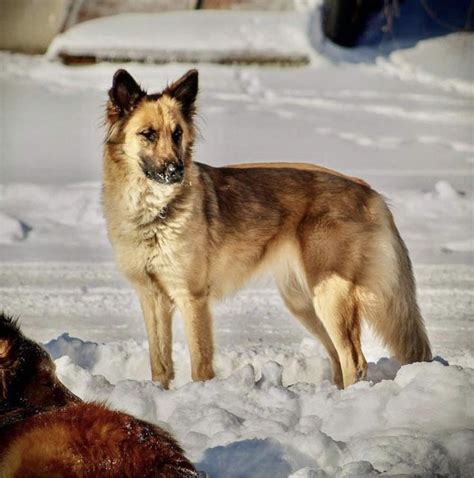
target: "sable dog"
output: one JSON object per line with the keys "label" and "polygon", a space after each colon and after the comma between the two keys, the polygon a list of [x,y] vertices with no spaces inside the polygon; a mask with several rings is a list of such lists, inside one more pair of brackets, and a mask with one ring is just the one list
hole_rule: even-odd
{"label": "sable dog", "polygon": [[0,477],[5,478],[31,478],[35,477],[76,478],[117,478],[121,477],[174,478],[199,477],[189,461],[183,456],[181,448],[168,433],[158,427],[121,412],[111,411],[103,405],[83,402],[63,385],[55,375],[55,366],[48,354],[36,343],[23,336],[15,321],[0,313]]}
{"label": "sable dog", "polygon": [[252,274],[271,267],[285,303],[298,320],[324,344],[332,363],[334,382],[340,387],[347,386],[366,376],[366,361],[361,349],[360,332],[362,318],[372,326],[402,363],[431,360],[430,346],[416,300],[415,285],[408,253],[383,198],[363,181],[312,165],[270,164],[253,164],[219,168],[193,162],[195,100],[198,92],[198,71],[192,70],[158,94],[147,95],[126,71],[118,70],[114,77],[106,112],[107,131],[103,168],[103,199],[109,236],[120,268],[136,289],[140,300],[149,339],[152,377],[167,388],[174,375],[171,353],[171,320],[174,307],[178,307],[183,315],[191,356],[193,380],[205,380],[214,377],[212,328],[209,302],[239,288]]}

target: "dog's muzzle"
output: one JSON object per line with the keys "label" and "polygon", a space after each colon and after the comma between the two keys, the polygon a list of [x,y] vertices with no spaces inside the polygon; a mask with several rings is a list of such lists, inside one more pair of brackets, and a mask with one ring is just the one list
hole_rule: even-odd
{"label": "dog's muzzle", "polygon": [[164,166],[158,169],[153,162],[149,160],[142,160],[142,169],[144,173],[147,178],[161,183],[168,184],[172,184],[179,183],[183,180],[184,174],[184,165],[181,161],[175,162],[169,162]]}
{"label": "dog's muzzle", "polygon": [[164,174],[166,183],[174,183],[181,182],[183,178],[184,174],[184,165],[180,162],[178,163],[170,163],[166,166]]}

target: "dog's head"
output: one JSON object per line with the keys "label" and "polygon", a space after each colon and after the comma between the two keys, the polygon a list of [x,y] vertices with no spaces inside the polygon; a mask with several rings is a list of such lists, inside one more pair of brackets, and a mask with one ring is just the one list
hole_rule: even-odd
{"label": "dog's head", "polygon": [[38,344],[23,335],[16,321],[0,312],[0,403],[7,407],[35,407],[42,408],[65,405],[70,402],[79,399],[60,382],[55,373],[55,365],[48,353]]}
{"label": "dog's head", "polygon": [[191,161],[191,152],[195,137],[193,119],[195,112],[195,102],[198,91],[198,71],[191,70],[178,80],[159,93],[149,95],[141,88],[127,71],[121,69],[115,73],[112,87],[109,91],[106,116],[108,127],[107,145],[115,146],[114,157],[125,163],[136,173],[141,174],[151,182],[169,185],[180,185],[184,180]]}

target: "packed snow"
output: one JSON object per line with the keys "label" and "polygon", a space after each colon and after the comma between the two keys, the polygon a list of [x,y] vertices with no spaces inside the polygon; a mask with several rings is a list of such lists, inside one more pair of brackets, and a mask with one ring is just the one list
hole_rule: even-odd
{"label": "packed snow", "polygon": [[[398,476],[474,477],[474,408],[470,400],[474,390],[472,317],[474,289],[473,202],[473,80],[461,42],[472,43],[472,36],[448,36],[419,42],[415,47],[371,60],[359,52],[350,53],[318,40],[318,31],[308,39],[301,23],[271,32],[271,15],[245,13],[226,21],[235,22],[237,49],[247,41],[247,54],[273,50],[273,54],[299,54],[313,44],[309,65],[298,68],[198,64],[201,88],[198,123],[201,134],[196,150],[196,159],[214,165],[256,161],[309,161],[364,178],[387,197],[413,260],[420,305],[437,360],[432,363],[400,366],[368,330],[364,330],[364,351],[369,362],[369,379],[340,392],[330,382],[330,364],[321,346],[288,314],[271,281],[252,282],[239,293],[214,306],[217,378],[205,383],[192,383],[185,336],[179,315],[174,325],[174,358],[177,375],[169,391],[149,381],[148,345],[136,295],[115,268],[105,231],[100,201],[102,110],[114,70],[124,66],[151,92],[182,75],[190,65],[110,64],[69,67],[42,57],[0,54],[0,87],[2,92],[0,165],[0,307],[21,317],[24,332],[43,343],[55,359],[60,378],[74,392],[87,400],[105,400],[111,406],[168,428],[179,439],[190,458],[212,478],[290,477],[295,478]],[[132,15],[100,20],[109,30],[91,22],[70,31],[77,45],[87,43],[96,52],[107,43],[97,35],[135,30],[130,44],[144,42]],[[190,34],[182,36],[182,51],[190,51],[195,43],[207,55],[215,44]],[[172,25],[189,25],[189,12],[174,15],[164,37],[154,40],[165,52]],[[223,55],[236,53],[229,41],[217,43]],[[63,35],[54,48],[67,40]]]}

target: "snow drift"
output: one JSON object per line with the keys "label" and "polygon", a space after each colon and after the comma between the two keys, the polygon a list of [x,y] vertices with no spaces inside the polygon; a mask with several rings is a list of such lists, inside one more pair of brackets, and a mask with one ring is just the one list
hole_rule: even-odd
{"label": "snow drift", "polygon": [[[293,358],[289,357],[285,365],[262,354],[252,354],[251,349],[241,353],[237,364],[235,358],[236,348],[220,353],[217,359],[218,378],[204,383],[190,383],[180,378],[181,384],[168,391],[144,379],[149,372],[146,345],[132,341],[99,345],[64,336],[47,343],[47,349],[55,356],[60,378],[75,393],[88,400],[106,400],[110,406],[167,427],[175,434],[199,469],[208,472],[212,478],[247,477],[301,477],[403,475],[427,477],[471,477],[474,471],[470,445],[474,437],[474,408],[468,403],[474,387],[474,370],[435,362],[398,367],[394,362],[384,361],[370,366],[370,374],[379,378],[373,383],[363,382],[339,392],[326,378],[330,373],[329,361],[320,355],[319,346],[307,338]],[[307,383],[306,367],[321,369],[314,383]],[[186,361],[184,348],[175,346],[174,355],[178,366]]]}
{"label": "snow drift", "polygon": [[382,57],[378,58],[378,63],[390,74],[407,79],[412,79],[428,85],[435,85],[449,91],[456,91],[472,97],[474,93],[472,54],[474,47],[474,34],[465,32],[463,33],[453,33],[447,36],[423,40],[413,47],[395,51],[389,55],[388,60]]}

